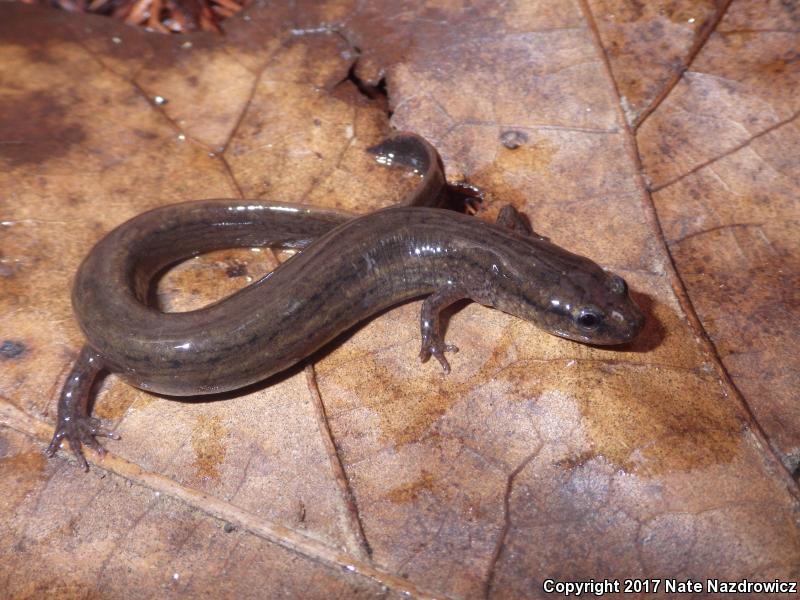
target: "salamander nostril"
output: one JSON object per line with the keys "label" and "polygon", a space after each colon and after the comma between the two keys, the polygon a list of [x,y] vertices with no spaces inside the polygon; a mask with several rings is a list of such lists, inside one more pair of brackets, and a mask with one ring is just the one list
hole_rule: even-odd
{"label": "salamander nostril", "polygon": [[626,294],[628,289],[625,280],[620,277],[615,275],[609,281],[608,285],[612,292],[619,295]]}

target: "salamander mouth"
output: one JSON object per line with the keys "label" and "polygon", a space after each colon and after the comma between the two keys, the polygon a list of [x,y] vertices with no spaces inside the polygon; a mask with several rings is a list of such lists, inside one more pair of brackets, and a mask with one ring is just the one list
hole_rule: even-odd
{"label": "salamander mouth", "polygon": [[585,335],[577,334],[573,332],[569,332],[562,330],[556,329],[549,332],[556,336],[573,341],[591,344],[598,344],[599,342],[591,338],[591,336]]}
{"label": "salamander mouth", "polygon": [[569,340],[596,346],[611,346],[622,345],[631,342],[640,332],[644,321],[642,320],[635,323],[626,330],[617,332],[613,335],[599,335],[595,336],[589,335],[584,335],[579,333],[557,329],[550,332],[554,335]]}

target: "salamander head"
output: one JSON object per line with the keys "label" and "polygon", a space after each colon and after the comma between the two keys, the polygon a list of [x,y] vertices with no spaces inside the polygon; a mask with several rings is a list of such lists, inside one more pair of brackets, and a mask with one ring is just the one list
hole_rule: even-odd
{"label": "salamander head", "polygon": [[644,324],[644,316],[630,296],[626,282],[619,276],[604,270],[587,259],[583,259],[586,263],[583,268],[570,270],[561,275],[558,285],[551,287],[545,303],[545,314],[539,322],[553,334],[580,342],[601,345],[611,345],[629,342],[639,334]]}

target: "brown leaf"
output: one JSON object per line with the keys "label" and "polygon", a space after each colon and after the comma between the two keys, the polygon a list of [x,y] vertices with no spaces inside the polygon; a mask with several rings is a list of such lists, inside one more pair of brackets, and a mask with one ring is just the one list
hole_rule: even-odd
{"label": "brown leaf", "polygon": [[800,177],[798,173],[800,99],[795,92],[800,84],[800,39],[796,33],[800,12],[776,1],[756,15],[745,3],[734,3],[680,82],[639,130],[638,138],[665,237],[687,292],[727,371],[774,448],[789,469],[795,472],[800,462],[800,406],[797,402],[800,383],[800,360],[794,349],[800,330],[800,250],[798,196]]}
{"label": "brown leaf", "polygon": [[[9,598],[201,596],[224,597],[544,597],[543,581],[653,577],[767,580],[798,578],[797,486],[790,475],[798,460],[798,316],[798,20],[789,3],[583,1],[578,2],[364,3],[333,1],[254,5],[226,22],[226,35],[158,36],[110,20],[9,3],[0,4],[0,278],[0,509],[0,587]],[[418,131],[439,148],[451,180],[475,184],[486,192],[484,219],[510,201],[530,216],[535,231],[624,275],[649,318],[643,335],[623,349],[591,347],[548,336],[522,320],[470,303],[450,318],[447,340],[461,347],[449,376],[417,362],[419,302],[404,304],[361,325],[301,367],[224,400],[179,402],[144,393],[109,375],[99,387],[95,412],[122,436],[86,475],[62,452],[47,462],[40,454],[52,431],[56,395],[82,340],[69,306],[69,281],[93,243],[120,222],[153,206],[204,196],[268,198],[369,212],[400,198],[402,177],[373,163],[365,150],[393,128]],[[175,267],[159,282],[158,301],[166,310],[189,310],[228,295],[267,272],[283,258],[265,250],[231,250],[208,254]]]}

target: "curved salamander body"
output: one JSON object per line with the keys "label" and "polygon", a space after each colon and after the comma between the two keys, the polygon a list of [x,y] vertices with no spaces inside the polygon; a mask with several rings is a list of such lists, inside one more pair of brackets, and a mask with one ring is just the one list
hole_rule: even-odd
{"label": "curved salamander body", "polygon": [[[593,344],[616,344],[630,341],[642,328],[643,318],[620,277],[535,235],[514,208],[506,207],[495,224],[435,206],[446,188],[437,154],[420,138],[406,134],[395,136],[377,150],[382,156],[424,172],[419,189],[403,204],[360,217],[307,206],[235,200],[208,200],[171,205],[145,213],[118,227],[97,244],[80,266],[73,289],[73,308],[87,341],[61,393],[57,430],[47,452],[54,453],[65,436],[84,465],[80,443],[99,449],[95,435],[113,436],[87,414],[89,387],[100,370],[110,370],[141,389],[181,396],[224,392],[251,384],[290,367],[360,321],[401,301],[426,295],[420,319],[423,361],[433,356],[449,371],[444,353],[456,349],[444,342],[439,325],[439,311],[464,297],[526,319],[553,334]],[[223,300],[205,308],[183,313],[162,313],[146,303],[153,276],[175,261],[218,248],[278,246],[304,249],[267,276]]]}

